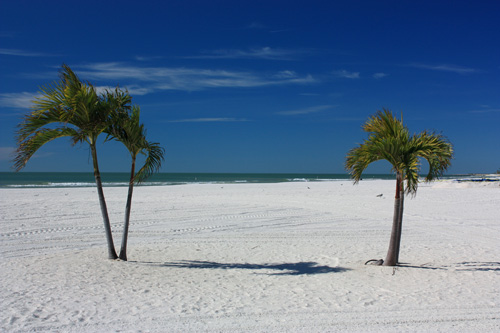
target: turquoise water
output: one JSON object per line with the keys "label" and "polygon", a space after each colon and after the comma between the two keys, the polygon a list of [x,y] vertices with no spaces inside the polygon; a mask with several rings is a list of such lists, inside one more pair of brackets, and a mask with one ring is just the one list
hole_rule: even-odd
{"label": "turquoise water", "polygon": [[[270,183],[289,182],[312,181],[341,180],[349,180],[349,174],[272,174],[250,173],[160,173],[154,175],[139,186],[153,186],[176,185],[195,183]],[[0,172],[0,188],[39,187],[90,187],[95,186],[95,181],[92,173],[77,173],[69,172],[65,173],[35,172]],[[104,186],[128,186],[129,173],[102,173],[101,177]],[[386,174],[368,174],[363,176],[364,179],[395,179],[394,175]]]}

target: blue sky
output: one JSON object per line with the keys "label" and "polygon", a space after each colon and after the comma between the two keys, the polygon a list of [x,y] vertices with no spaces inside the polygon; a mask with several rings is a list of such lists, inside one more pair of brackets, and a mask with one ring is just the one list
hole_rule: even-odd
{"label": "blue sky", "polygon": [[[0,1],[0,171],[11,171],[10,155],[15,146],[15,130],[41,85],[55,81],[63,63],[68,64],[81,78],[101,87],[126,87],[141,109],[149,140],[159,142],[167,152],[162,172],[275,172],[342,173],[346,152],[367,137],[361,130],[362,123],[379,109],[387,108],[401,115],[411,131],[433,130],[448,137],[455,147],[455,158],[449,173],[492,173],[500,168],[500,1],[188,1],[8,1]],[[89,152],[86,146],[71,147],[68,140],[60,139],[47,144],[29,162],[24,171],[92,171]],[[106,143],[98,147],[102,171],[128,171],[129,155],[118,143]],[[377,162],[366,172],[389,173],[391,168],[386,162]]]}

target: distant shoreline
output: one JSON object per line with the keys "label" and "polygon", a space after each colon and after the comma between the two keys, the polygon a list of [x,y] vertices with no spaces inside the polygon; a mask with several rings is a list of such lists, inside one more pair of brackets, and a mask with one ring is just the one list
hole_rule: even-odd
{"label": "distant shoreline", "polygon": [[[139,186],[167,186],[193,184],[223,184],[268,183],[307,182],[336,181],[350,180],[349,174],[293,173],[157,173]],[[0,188],[61,188],[84,187],[95,187],[94,175],[90,172],[22,172],[18,173],[10,172],[0,172]],[[121,187],[128,186],[129,174],[121,172],[102,172],[102,179],[104,187]],[[439,179],[443,180],[472,181],[500,181],[500,174],[470,174],[468,175],[445,175]],[[390,180],[395,179],[393,174],[364,174],[362,180]]]}
{"label": "distant shoreline", "polygon": [[[273,183],[300,182],[342,181],[350,180],[349,174],[293,173],[157,173],[139,186],[165,186],[193,184]],[[0,172],[0,188],[52,188],[95,187],[94,173],[88,172],[22,172],[18,173],[10,172]],[[124,172],[104,172],[101,174],[104,187],[119,187],[128,186],[129,174]],[[446,175],[440,178],[445,180],[456,179],[462,181],[470,180],[475,181],[487,178],[500,179],[500,175],[471,174],[469,175]],[[362,180],[390,180],[395,179],[393,174],[364,174]]]}

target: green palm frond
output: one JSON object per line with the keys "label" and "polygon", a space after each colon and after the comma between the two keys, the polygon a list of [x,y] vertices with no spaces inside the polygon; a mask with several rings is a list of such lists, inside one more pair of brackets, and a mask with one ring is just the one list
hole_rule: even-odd
{"label": "green palm frond", "polygon": [[164,148],[160,147],[158,143],[147,143],[147,147],[142,151],[146,154],[146,159],[144,164],[142,168],[136,173],[135,178],[136,183],[140,183],[150,177],[154,173],[158,172],[164,159]]}
{"label": "green palm frond", "polygon": [[140,108],[137,106],[133,106],[130,111],[119,109],[112,113],[112,121],[110,125],[106,130],[107,136],[106,140],[115,140],[121,142],[126,147],[134,162],[139,153],[146,156],[144,164],[134,176],[134,181],[140,183],[160,169],[163,159],[164,149],[160,147],[158,143],[154,143],[146,141],[146,132],[144,126],[140,121]]}
{"label": "green palm frond", "polygon": [[78,135],[78,131],[74,129],[66,127],[60,127],[62,128],[50,129],[42,129],[36,132],[32,135],[24,140],[20,143],[16,152],[16,156],[14,160],[14,167],[16,171],[20,170],[25,166],[27,162],[36,152],[40,148],[45,144],[55,139],[63,137],[74,137]]}
{"label": "green palm frond", "polygon": [[124,144],[127,149],[134,158],[140,152],[141,148],[145,146],[145,133],[144,126],[140,122],[140,108],[137,106],[133,106],[131,112],[129,112],[122,110],[116,110],[112,112],[110,125],[106,128],[107,140],[113,139]]}
{"label": "green palm frond", "polygon": [[426,181],[430,181],[442,175],[448,168],[451,164],[451,160],[453,157],[453,150],[452,146],[446,138],[439,134],[426,132],[423,132],[415,138],[416,154],[427,161],[429,165],[429,171],[426,177]]}
{"label": "green palm frond", "polygon": [[59,109],[53,109],[38,113],[33,112],[24,116],[22,122],[18,126],[17,137],[17,141],[19,142],[24,140],[35,132],[39,129],[45,126],[55,123],[61,123],[61,113]]}
{"label": "green palm frond", "polygon": [[104,132],[110,126],[112,113],[129,109],[130,96],[117,88],[113,91],[109,91],[103,94],[98,94],[96,88],[91,84],[82,82],[74,72],[67,65],[63,65],[58,82],[40,87],[41,96],[33,101],[32,112],[24,117],[16,132],[18,149],[14,161],[14,168],[18,171],[22,169],[37,150],[45,144],[59,137],[70,137],[73,144],[86,141],[90,145],[95,176],[108,246],[108,254],[110,259],[117,258],[114,246],[109,218],[103,192],[97,158],[96,143],[98,136]]}
{"label": "green palm frond", "polygon": [[370,143],[372,142],[365,141],[365,143],[360,145],[357,147],[350,150],[347,155],[345,166],[350,173],[356,184],[360,180],[363,172],[368,166],[370,164],[383,158],[379,152],[377,145]]}
{"label": "green palm frond", "polygon": [[106,130],[109,125],[112,112],[116,110],[128,110],[131,98],[129,94],[117,88],[99,95],[91,83],[83,83],[78,77],[67,65],[63,65],[60,74],[60,78],[57,82],[40,87],[40,96],[33,101],[32,112],[25,116],[17,129],[16,138],[19,149],[14,161],[16,170],[20,170],[40,146],[60,136],[70,136],[73,144],[85,141],[92,145],[96,142],[98,136]]}
{"label": "green palm frond", "polygon": [[450,165],[453,154],[452,146],[443,136],[425,131],[417,135],[410,135],[408,128],[387,109],[378,112],[367,120],[362,129],[368,133],[368,138],[361,144],[347,153],[345,166],[356,184],[361,178],[362,172],[373,162],[380,160],[387,160],[392,166],[392,171],[401,174],[406,182],[405,193],[410,194],[415,194],[418,186],[420,166],[420,159],[425,159],[429,165],[429,171],[425,180],[429,181],[442,175]]}

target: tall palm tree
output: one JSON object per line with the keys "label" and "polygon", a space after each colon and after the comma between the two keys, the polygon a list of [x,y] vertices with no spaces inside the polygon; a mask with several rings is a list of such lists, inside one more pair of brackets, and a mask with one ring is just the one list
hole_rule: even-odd
{"label": "tall palm tree", "polygon": [[453,154],[452,144],[442,135],[425,131],[418,134],[410,135],[408,128],[388,110],[384,109],[371,116],[362,127],[364,131],[369,133],[368,139],[348,152],[345,165],[355,183],[359,182],[363,171],[373,162],[386,159],[392,166],[392,170],[396,175],[396,188],[393,223],[388,253],[383,264],[387,266],[395,266],[399,261],[399,254],[402,226],[404,199],[404,194],[416,194],[419,180],[420,160],[424,159],[429,163],[429,170],[424,181],[430,181],[442,175],[450,165]]}
{"label": "tall palm tree", "polygon": [[60,74],[60,81],[41,87],[41,96],[33,102],[33,111],[25,116],[17,131],[17,142],[18,146],[14,162],[15,171],[20,171],[41,146],[53,140],[62,137],[69,137],[73,145],[85,142],[89,145],[93,163],[94,173],[104,225],[108,247],[108,257],[115,260],[117,256],[114,246],[106,203],[104,196],[98,163],[96,143],[99,135],[103,133],[108,126],[111,112],[118,110],[126,110],[130,108],[131,96],[117,88],[113,91],[98,94],[95,87],[91,84],[82,82],[68,65],[63,65]]}
{"label": "tall palm tree", "polygon": [[[113,113],[113,121],[111,126],[107,129],[108,137],[124,144],[130,154],[132,159],[129,185],[125,215],[124,227],[120,252],[119,259],[127,261],[127,243],[134,183],[140,183],[154,173],[158,171],[164,158],[164,149],[160,147],[158,143],[154,143],[146,141],[146,132],[143,124],[140,123],[140,107],[134,106],[131,112],[117,112]],[[136,160],[140,153],[146,156],[144,164],[139,171],[135,174]]]}

